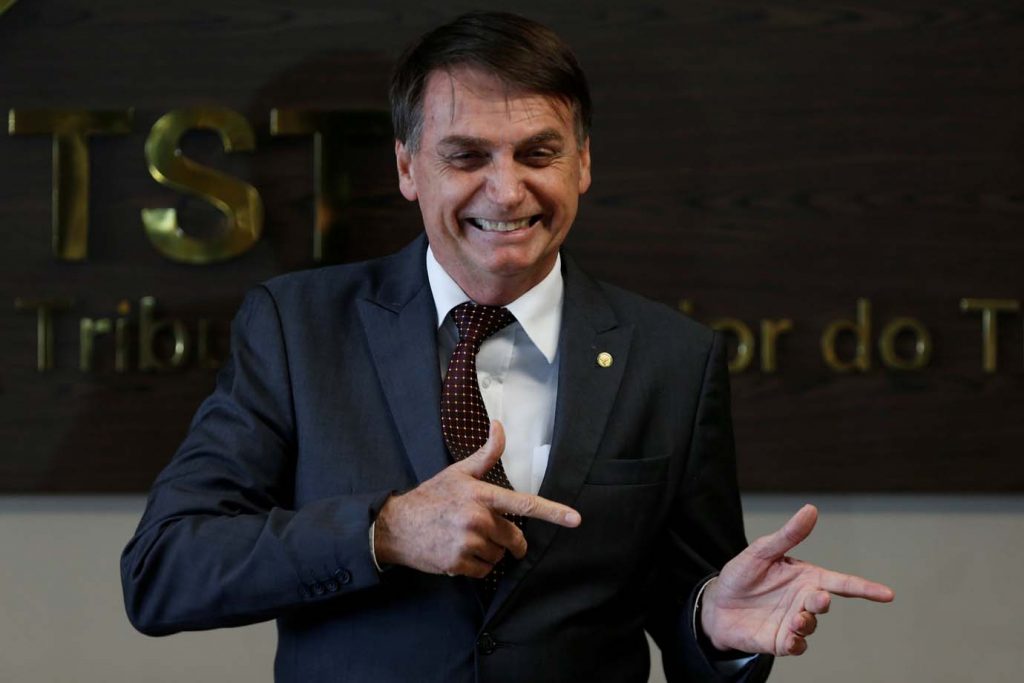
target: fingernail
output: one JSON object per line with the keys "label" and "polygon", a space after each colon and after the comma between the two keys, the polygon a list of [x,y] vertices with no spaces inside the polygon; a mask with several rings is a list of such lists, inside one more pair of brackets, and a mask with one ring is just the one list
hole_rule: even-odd
{"label": "fingernail", "polygon": [[581,517],[578,512],[570,511],[565,514],[565,521],[569,524],[574,525],[578,525],[581,521]]}

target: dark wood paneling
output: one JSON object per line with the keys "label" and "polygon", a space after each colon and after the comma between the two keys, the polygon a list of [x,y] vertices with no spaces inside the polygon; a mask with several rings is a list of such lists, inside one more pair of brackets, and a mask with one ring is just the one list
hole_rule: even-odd
{"label": "dark wood paneling", "polygon": [[[607,279],[669,304],[691,298],[697,319],[736,316],[755,328],[761,318],[791,317],[796,328],[780,342],[778,374],[751,369],[734,377],[734,410],[744,488],[774,490],[1022,491],[1024,470],[1017,456],[1024,437],[1024,336],[1019,313],[1001,318],[999,370],[982,373],[980,318],[957,311],[961,296],[1024,299],[1024,49],[1024,14],[1015,3],[864,2],[840,7],[804,2],[770,3],[704,1],[685,3],[519,3],[518,10],[551,24],[574,45],[592,81],[596,108],[593,148],[595,181],[569,243],[584,267]],[[114,373],[109,358],[87,375],[76,370],[78,316],[113,316],[117,301],[155,295],[163,313],[189,322],[211,317],[220,336],[246,288],[279,272],[312,266],[313,178],[310,140],[268,136],[270,108],[384,109],[387,74],[399,50],[418,33],[472,6],[456,1],[434,10],[406,0],[388,3],[311,2],[264,4],[170,2],[152,6],[104,1],[38,0],[14,4],[0,19],[0,108],[137,108],[133,134],[93,140],[90,257],[85,264],[57,263],[50,252],[50,150],[46,138],[0,136],[0,222],[5,248],[0,256],[0,491],[124,491],[144,489],[175,448],[197,403],[212,387],[213,373],[197,368],[168,374]],[[209,221],[210,212],[155,184],[145,171],[142,147],[151,123],[169,109],[200,104],[224,105],[244,113],[257,129],[258,149],[250,155],[223,155],[211,135],[190,136],[187,153],[252,182],[263,195],[268,221],[258,247],[231,263],[201,268],[170,263],[149,246],[137,215],[143,206],[178,205],[193,222]],[[929,325],[936,347],[930,366],[918,374],[887,371],[878,361],[863,375],[837,375],[823,364],[818,344],[823,327],[836,318],[852,318],[857,297],[871,298],[875,333],[892,317],[910,315]],[[349,223],[362,226],[339,243],[346,260],[388,251],[418,230],[418,215],[396,192],[387,143],[364,151]],[[33,318],[13,310],[14,297],[72,296],[75,309],[58,321],[57,370],[36,373]]]}

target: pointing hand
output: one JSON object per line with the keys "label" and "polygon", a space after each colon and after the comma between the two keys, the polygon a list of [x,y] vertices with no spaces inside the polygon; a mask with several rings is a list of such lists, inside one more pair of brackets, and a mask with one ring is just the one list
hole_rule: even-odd
{"label": "pointing hand", "polygon": [[425,572],[466,575],[477,578],[486,576],[507,551],[519,560],[526,555],[527,543],[521,530],[503,515],[510,514],[539,519],[566,527],[577,527],[581,521],[579,513],[569,507],[537,496],[513,491],[480,480],[501,457],[505,444],[503,428],[495,419],[491,424],[488,440],[482,448],[468,457],[449,466],[436,475],[405,494],[391,497],[381,509],[375,524],[374,548],[379,563],[408,566]]}

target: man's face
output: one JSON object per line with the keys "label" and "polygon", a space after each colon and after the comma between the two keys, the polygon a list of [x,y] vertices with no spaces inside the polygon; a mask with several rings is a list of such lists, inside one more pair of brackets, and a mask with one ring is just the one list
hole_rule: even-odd
{"label": "man's face", "polygon": [[579,196],[590,186],[589,140],[578,146],[571,109],[558,99],[532,93],[509,91],[501,81],[484,71],[467,67],[431,73],[424,92],[419,148],[413,154],[399,141],[396,150],[401,192],[408,200],[418,200],[427,236],[437,260],[465,291],[479,303],[506,304],[546,277],[576,216]]}

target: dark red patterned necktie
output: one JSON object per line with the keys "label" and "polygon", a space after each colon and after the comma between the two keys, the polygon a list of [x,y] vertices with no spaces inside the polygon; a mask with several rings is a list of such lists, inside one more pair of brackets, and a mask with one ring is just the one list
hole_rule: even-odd
{"label": "dark red patterned necktie", "polygon": [[[462,460],[480,449],[488,438],[490,422],[478,384],[476,356],[483,341],[516,320],[505,308],[466,302],[454,308],[451,315],[459,332],[459,340],[452,355],[442,389],[441,404],[442,434],[454,461]],[[484,580],[482,586],[484,597],[488,601],[492,598],[506,563],[503,558]],[[500,460],[483,477],[484,481],[506,488],[512,488]],[[509,519],[521,527],[522,521],[519,516],[510,515]]]}

